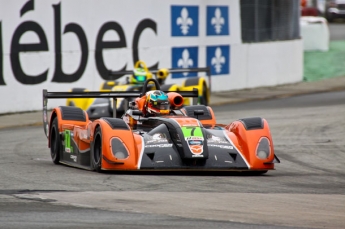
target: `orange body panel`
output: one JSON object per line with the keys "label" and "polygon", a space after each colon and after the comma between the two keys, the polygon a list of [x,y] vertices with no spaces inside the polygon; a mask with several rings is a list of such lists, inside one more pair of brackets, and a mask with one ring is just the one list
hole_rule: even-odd
{"label": "orange body panel", "polygon": [[138,108],[138,110],[142,111],[144,114],[144,107],[146,100],[146,96],[147,95],[140,97],[142,98],[137,98],[136,97],[135,102]]}
{"label": "orange body panel", "polygon": [[[133,134],[131,130],[118,130],[120,129],[115,130],[110,127],[104,120],[100,119],[93,122],[92,127],[92,131],[93,133],[97,126],[100,126],[102,130],[102,143],[103,147],[102,150],[103,154],[102,163],[102,168],[106,170],[108,169],[117,170],[133,170],[137,169],[138,160],[139,158],[137,145],[136,145]],[[111,141],[113,138],[117,138],[121,140],[127,150],[128,150],[129,156],[127,159],[119,159],[114,156],[111,149]]]}
{"label": "orange body panel", "polygon": [[[67,120],[63,120],[62,117],[61,110],[58,108],[54,108],[51,115],[50,120],[50,125],[49,125],[51,128],[51,124],[53,120],[53,118],[57,117],[58,119],[58,127],[60,134],[65,129],[73,130],[75,126],[78,126],[83,129],[86,129],[90,121],[86,112],[84,111],[85,112],[86,120],[85,122],[81,121]],[[48,145],[50,148],[50,141],[48,141]]]}
{"label": "orange body panel", "polygon": [[204,125],[215,125],[216,123],[216,119],[213,111],[211,107],[207,107],[212,117],[212,119],[206,120],[200,120],[200,122]]}
{"label": "orange body panel", "polygon": [[178,122],[181,127],[184,126],[199,126],[199,122],[195,119],[189,118],[175,118],[175,116],[168,116],[168,117],[173,119],[177,122]]}
{"label": "orange body panel", "polygon": [[[273,161],[274,157],[274,152],[273,143],[271,135],[267,121],[263,118],[264,124],[264,129],[246,130],[244,126],[241,121],[236,121],[225,127],[229,131],[235,135],[228,134],[228,135],[235,145],[239,150],[247,161],[250,166],[250,169],[256,170],[261,170],[274,169],[274,164],[269,162]],[[256,152],[259,141],[263,137],[268,138],[270,143],[270,156],[266,159],[260,159],[256,156]]]}

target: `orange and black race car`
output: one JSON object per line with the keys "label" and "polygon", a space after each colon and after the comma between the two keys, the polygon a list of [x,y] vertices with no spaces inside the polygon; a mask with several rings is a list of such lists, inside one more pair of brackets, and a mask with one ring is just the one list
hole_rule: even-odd
{"label": "orange and black race car", "polygon": [[[158,82],[154,79],[148,79],[141,92],[53,92],[43,91],[43,120],[52,159],[55,164],[61,163],[81,168],[100,172],[106,170],[127,171],[131,170],[170,171],[187,170],[206,171],[248,171],[257,174],[261,174],[274,169],[274,163],[280,163],[275,154],[272,139],[267,121],[261,117],[245,118],[226,124],[217,124],[215,116],[211,107],[202,105],[183,106],[183,97],[198,97],[197,89],[193,91],[165,92],[161,91]],[[47,100],[51,98],[113,98],[115,110],[117,98],[132,98],[137,97],[130,105],[128,110],[121,118],[111,117],[104,117],[91,121],[86,112],[77,107],[61,106],[53,109],[49,121],[47,114]],[[148,82],[155,83],[156,90],[148,91]]]}

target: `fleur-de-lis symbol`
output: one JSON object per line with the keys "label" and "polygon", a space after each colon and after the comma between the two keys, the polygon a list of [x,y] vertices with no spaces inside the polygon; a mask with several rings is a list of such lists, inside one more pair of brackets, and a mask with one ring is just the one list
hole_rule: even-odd
{"label": "fleur-de-lis symbol", "polygon": [[218,35],[221,32],[223,24],[225,23],[225,21],[221,14],[221,10],[218,8],[217,7],[215,11],[215,15],[211,20],[211,24],[214,25],[215,30]]}
{"label": "fleur-de-lis symbol", "polygon": [[225,62],[225,58],[226,57],[222,56],[222,52],[220,48],[218,47],[215,52],[215,57],[212,58],[211,63],[214,66],[217,73],[220,73],[222,68],[222,64],[226,63]]}
{"label": "fleur-de-lis symbol", "polygon": [[188,16],[188,11],[186,7],[184,7],[181,11],[181,16],[177,18],[177,22],[176,20],[177,25],[180,25],[180,27],[182,34],[186,35],[188,33],[189,27],[189,26],[193,25],[193,21],[191,17],[190,19]]}
{"label": "fleur-de-lis symbol", "polygon": [[[193,66],[193,60],[189,58],[189,51],[186,49],[184,49],[182,53],[182,58],[178,60],[178,64],[177,62],[178,67],[185,68],[190,68],[188,67]],[[186,76],[188,75],[188,72],[184,72],[183,75]]]}

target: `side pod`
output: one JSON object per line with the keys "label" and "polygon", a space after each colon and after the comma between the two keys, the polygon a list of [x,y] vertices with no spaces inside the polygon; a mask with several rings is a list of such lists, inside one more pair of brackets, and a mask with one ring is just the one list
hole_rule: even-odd
{"label": "side pod", "polygon": [[91,130],[92,134],[91,141],[91,161],[92,169],[97,171],[110,169],[115,170],[132,170],[136,169],[139,158],[137,146],[132,132],[128,125],[121,119],[104,117],[93,122]]}
{"label": "side pod", "polygon": [[[87,113],[81,109],[77,107],[61,106],[58,107],[53,109],[50,119],[48,127],[48,132],[49,134],[52,126],[52,123],[56,117],[58,121],[58,129],[61,134],[63,130],[62,126],[79,126],[84,128],[90,123]],[[49,140],[48,145],[50,148],[50,139],[48,138]]]}
{"label": "side pod", "polygon": [[251,118],[247,118],[238,120],[226,126],[225,128],[236,136],[241,152],[245,157],[249,164],[252,169],[262,170],[269,169],[274,169],[275,156],[273,143],[268,123],[265,119],[258,117]]}

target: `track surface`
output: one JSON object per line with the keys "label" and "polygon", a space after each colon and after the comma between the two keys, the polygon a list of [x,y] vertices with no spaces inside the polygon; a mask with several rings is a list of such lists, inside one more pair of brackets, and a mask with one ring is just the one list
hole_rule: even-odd
{"label": "track surface", "polygon": [[103,174],[52,164],[42,127],[35,127],[0,130],[0,228],[162,228],[339,228],[343,228],[345,220],[345,91],[337,92],[308,95],[289,98],[229,105],[214,107],[218,122],[225,123],[244,117],[260,116],[267,119],[271,129],[276,152],[282,163],[277,165],[275,171],[269,171],[265,176],[247,176],[217,173],[209,174],[125,174],[109,173]]}

